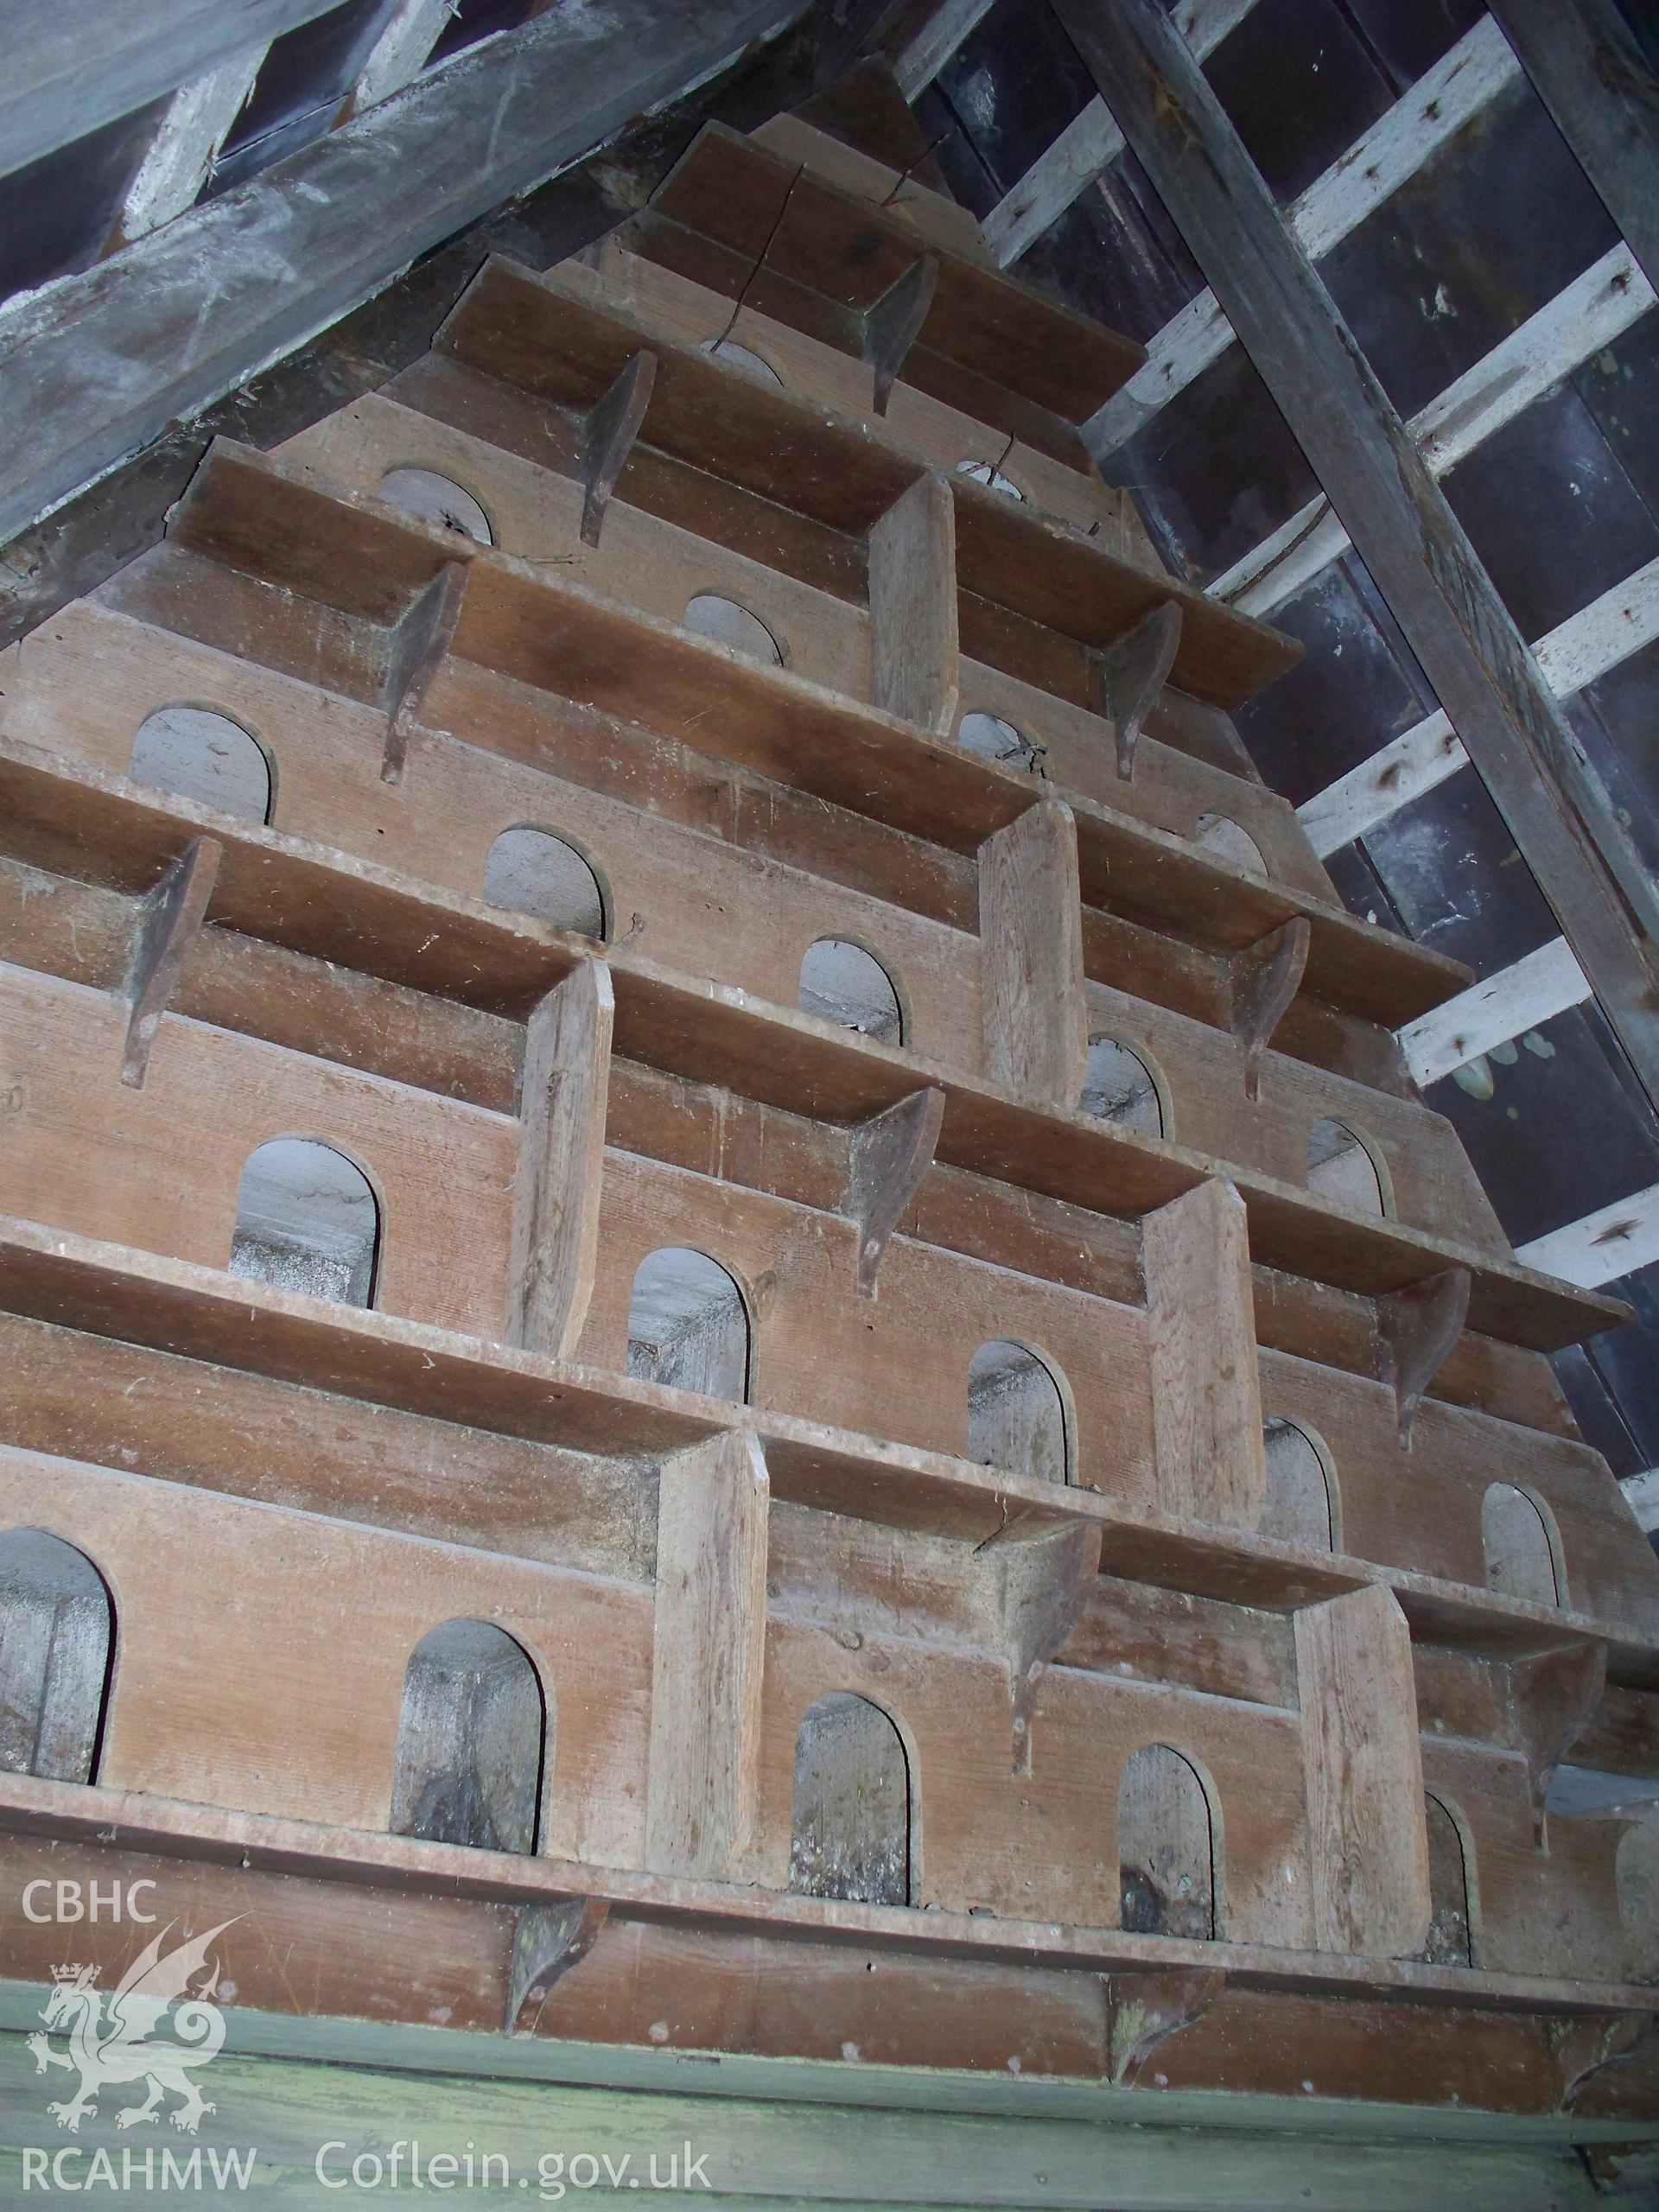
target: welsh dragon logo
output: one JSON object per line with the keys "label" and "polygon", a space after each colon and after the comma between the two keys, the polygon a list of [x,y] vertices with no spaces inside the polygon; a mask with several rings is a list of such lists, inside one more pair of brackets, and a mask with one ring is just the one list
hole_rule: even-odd
{"label": "welsh dragon logo", "polygon": [[[54,2066],[80,2074],[80,2085],[73,2097],[48,2107],[60,2127],[77,2133],[82,2117],[97,2114],[96,2094],[112,2085],[143,2082],[149,2090],[144,2101],[119,2111],[116,2120],[122,2129],[159,2119],[164,2099],[169,2093],[181,2101],[169,2114],[174,2126],[193,2135],[214,2106],[205,2101],[190,2072],[210,2063],[222,2049],[226,2031],[223,2013],[210,1999],[218,1987],[218,1965],[202,1986],[192,1992],[190,1983],[207,1971],[209,1948],[231,1921],[162,1955],[168,1924],[127,1967],[117,1989],[107,1993],[96,1987],[97,1967],[54,1967],[54,1986],[41,2016],[47,2032],[35,2031],[27,2038],[40,2075]],[[155,2035],[171,2006],[174,2040]],[[68,2037],[67,2052],[53,2050],[50,2037],[60,2031]]]}

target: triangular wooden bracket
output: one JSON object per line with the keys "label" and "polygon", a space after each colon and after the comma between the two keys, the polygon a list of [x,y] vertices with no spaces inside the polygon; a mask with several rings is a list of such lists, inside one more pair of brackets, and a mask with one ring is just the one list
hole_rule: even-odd
{"label": "triangular wooden bracket", "polygon": [[874,413],[886,416],[892,388],[931,310],[939,273],[939,261],[933,253],[922,252],[886,293],[864,312],[862,336],[862,359],[874,371]]}
{"label": "triangular wooden bracket", "polygon": [[533,2034],[544,2004],[561,1977],[588,1955],[609,1917],[609,1901],[592,1898],[569,1898],[551,1904],[522,1907],[517,1910],[510,1958],[505,2023],[508,2033]]}
{"label": "triangular wooden bracket", "polygon": [[1233,956],[1230,964],[1231,1027],[1244,1050],[1244,1090],[1248,1100],[1258,1098],[1262,1060],[1274,1033],[1300,988],[1311,942],[1311,923],[1306,916],[1296,916]]}
{"label": "triangular wooden bracket", "polygon": [[610,968],[601,961],[587,957],[537,1003],[528,1016],[520,1089],[518,1152],[513,1186],[505,1330],[507,1343],[555,1359],[573,1357],[589,1307],[595,1277],[604,1137],[614,1020],[614,995]]}
{"label": "triangular wooden bracket", "polygon": [[917,1090],[850,1131],[849,1150],[849,1178],[841,1210],[858,1224],[857,1287],[861,1297],[874,1296],[879,1268],[888,1240],[932,1163],[943,1115],[944,1094],[937,1089]]}
{"label": "triangular wooden bracket", "polygon": [[1132,780],[1136,752],[1144,721],[1160,698],[1179,648],[1183,615],[1179,605],[1171,601],[1154,609],[1126,633],[1093,655],[1097,710],[1114,725],[1116,772],[1121,780]]}
{"label": "triangular wooden bracket", "polygon": [[582,420],[578,454],[585,494],[580,534],[582,543],[598,549],[607,505],[640,430],[653,389],[658,356],[643,349],[632,356],[599,400]]}
{"label": "triangular wooden bracket", "polygon": [[390,632],[383,697],[387,725],[381,779],[391,785],[401,782],[406,760],[409,729],[415,721],[453,640],[459,622],[470,564],[466,560],[446,561],[435,577],[416,595]]}
{"label": "triangular wooden bracket", "polygon": [[135,929],[125,991],[129,1009],[121,1071],[121,1082],[137,1090],[143,1086],[153,1040],[187,960],[200,937],[224,849],[215,838],[202,837],[194,840],[143,901]]}
{"label": "triangular wooden bracket", "polygon": [[1567,2110],[1596,2075],[1633,2056],[1648,2043],[1658,2024],[1651,2013],[1583,2012],[1554,2017],[1546,2022],[1547,2046],[1555,2080],[1558,2109]]}
{"label": "triangular wooden bracket", "polygon": [[1226,1974],[1218,1968],[1193,1968],[1183,1970],[1151,1970],[1113,1974],[1106,1978],[1108,2022],[1107,2037],[1109,2077],[1116,2087],[1133,2084],[1154,2049],[1167,2037],[1202,2018],[1219,1999],[1226,1987]]}
{"label": "triangular wooden bracket", "polygon": [[995,1580],[995,1600],[1010,1679],[1013,1771],[1019,1774],[1030,1771],[1032,1722],[1037,1692],[1046,1667],[1079,1621],[1099,1573],[1103,1535],[1099,1525],[1081,1522],[1056,1522],[1034,1510],[1010,1520],[979,1551]]}
{"label": "triangular wooden bracket", "polygon": [[1542,1847],[1546,1802],[1555,1772],[1599,1707],[1606,1687],[1607,1646],[1599,1641],[1587,1641],[1513,1662],[1510,1672],[1510,1705],[1514,1740],[1527,1760],[1535,1843]]}
{"label": "triangular wooden bracket", "polygon": [[1454,1266],[1376,1299],[1377,1325],[1386,1351],[1384,1380],[1391,1383],[1395,1395],[1397,1437],[1402,1446],[1408,1446],[1418,1405],[1463,1332],[1471,1293],[1471,1274],[1467,1268]]}

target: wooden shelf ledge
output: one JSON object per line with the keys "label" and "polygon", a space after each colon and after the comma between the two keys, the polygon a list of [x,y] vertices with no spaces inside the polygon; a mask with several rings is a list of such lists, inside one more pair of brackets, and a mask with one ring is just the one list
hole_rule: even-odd
{"label": "wooden shelf ledge", "polygon": [[[861,539],[926,467],[884,423],[868,424],[768,388],[730,365],[671,338],[604,298],[584,269],[537,273],[496,257],[482,270],[438,334],[437,348],[471,370],[575,413],[591,407],[633,356],[648,350],[658,357],[657,379],[638,442],[685,470],[694,468],[852,539]],[[957,474],[952,479],[964,652],[1028,677],[1030,656],[984,613],[1000,608],[1076,647],[1106,647],[1163,604],[1180,608],[1183,632],[1170,680],[1178,689],[1224,710],[1236,707],[1300,659],[1300,647],[1286,635],[1228,608],[1173,576],[1153,575],[1120,560],[1077,530]],[[653,506],[652,472],[635,461],[620,479],[620,493]]]}
{"label": "wooden shelf ledge", "polygon": [[1626,1319],[1624,1303],[1396,1223],[1352,1216],[1299,1188],[1080,1113],[1052,1112],[990,1084],[728,987],[687,977],[620,948],[607,948],[335,851],[60,762],[33,747],[0,739],[0,840],[18,859],[128,892],[148,892],[204,833],[223,847],[207,920],[383,979],[519,1020],[581,960],[601,952],[615,990],[614,1051],[666,1073],[721,1087],[814,1121],[857,1124],[929,1085],[944,1093],[938,1160],[1103,1213],[1134,1221],[1217,1175],[1232,1182],[1245,1201],[1254,1262],[1374,1299],[1456,1265],[1471,1271],[1470,1329],[1532,1350],[1555,1351]]}
{"label": "wooden shelf ledge", "polygon": [[205,1806],[149,1794],[50,1782],[0,1774],[0,1827],[7,1832],[360,1886],[395,1896],[454,1897],[506,1906],[544,1905],[575,1898],[607,1904],[612,1919],[853,1947],[862,1950],[1100,1974],[1154,1970],[1222,1972],[1232,1986],[1365,1999],[1385,1997],[1497,2012],[1644,2016],[1659,2011],[1659,1990],[1646,1986],[1516,1975],[1343,1955],[1163,1937],[954,1912],[822,1900],[752,1887],[498,1853]]}
{"label": "wooden shelf ledge", "polygon": [[937,257],[939,270],[931,306],[901,371],[905,381],[1082,469],[1090,466],[1076,429],[1145,364],[1145,349],[1119,333],[1045,298],[989,264],[957,255],[937,239],[922,240],[911,225],[724,125],[708,124],[628,231],[635,249],[733,297],[744,294],[759,310],[857,354],[863,315],[892,291],[924,251]]}
{"label": "wooden shelf ledge", "polygon": [[743,1406],[539,1356],[372,1309],[355,1308],[15,1217],[0,1216],[0,1310],[38,1321],[484,1432],[605,1455],[654,1455],[677,1452],[724,1431],[749,1430],[761,1441],[777,1498],[877,1524],[980,1544],[1017,1516],[1101,1530],[1101,1572],[1203,1597],[1287,1613],[1373,1584],[1392,1590],[1422,1639],[1509,1661],[1600,1641],[1619,1680],[1643,1686],[1659,1678],[1659,1644],[1649,1645],[1628,1627],[1454,1582],[1171,1516],[1128,1516],[1105,1494],[1083,1486],[1051,1484],[762,1408]]}
{"label": "wooden shelf ledge", "polygon": [[[467,560],[471,573],[451,651],[498,673],[632,721],[800,791],[960,853],[969,854],[1033,804],[1032,780],[790,672],[742,660],[686,631],[370,499],[313,483],[304,472],[218,440],[168,524],[175,543],[234,569],[388,629],[448,563]],[[1084,900],[1204,948],[1230,955],[1300,914],[1311,923],[1306,989],[1363,1019],[1395,1029],[1468,987],[1471,973],[1461,963],[1362,921],[1338,907],[1236,868],[1175,836],[1047,785],[1043,793],[1066,798],[1077,817]]]}

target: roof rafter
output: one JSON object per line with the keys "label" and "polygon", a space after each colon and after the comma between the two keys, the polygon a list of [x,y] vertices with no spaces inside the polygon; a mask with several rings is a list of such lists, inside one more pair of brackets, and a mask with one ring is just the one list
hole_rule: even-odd
{"label": "roof rafter", "polygon": [[624,23],[608,10],[560,10],[486,41],[296,155],[245,188],[181,217],[88,270],[10,304],[0,320],[0,543],[27,527],[123,458],[365,300],[417,257],[507,199],[552,176],[641,113],[689,91],[802,12],[803,0],[638,0]]}

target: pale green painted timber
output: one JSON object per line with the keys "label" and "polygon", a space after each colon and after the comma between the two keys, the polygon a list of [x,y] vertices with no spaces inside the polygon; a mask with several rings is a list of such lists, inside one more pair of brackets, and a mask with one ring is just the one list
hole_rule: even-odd
{"label": "pale green painted timber", "polygon": [[[207,2190],[207,2202],[315,2208],[390,2200],[481,2207],[611,2198],[608,2186],[542,2197],[539,2160],[557,2154],[632,2161],[637,2200],[754,2212],[822,2205],[1038,2208],[1164,2212],[1567,2212],[1599,2202],[1573,2144],[1659,2135],[1654,2126],[1164,2092],[791,2060],[715,2057],[359,2023],[289,2018],[230,2007],[226,2049],[200,2079],[216,2109],[202,2126],[202,2148],[257,2150],[250,2188]],[[37,2023],[44,1990],[0,1983],[0,2207],[46,2201],[37,2185],[24,2193],[23,2150],[77,2152],[64,2171],[84,2183],[100,2145],[119,2179],[122,2152],[187,2154],[191,2142],[170,2128],[119,2131],[116,2115],[143,2094],[128,2085],[105,2093],[99,2115],[73,2137],[59,2132],[46,2106],[74,2085],[65,2071],[38,2075],[22,2032]],[[417,2140],[422,2158],[492,2152],[509,2161],[508,2184],[412,2196],[406,2171],[399,2190],[350,2187],[351,2161]],[[648,2186],[653,2150],[660,2175],[689,2141],[710,2186],[660,2191]],[[166,2201],[164,2191],[82,2187],[87,2202],[134,2206]],[[326,2143],[327,2177],[348,2179],[343,2191],[319,2180],[315,2162]]]}

